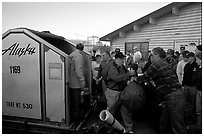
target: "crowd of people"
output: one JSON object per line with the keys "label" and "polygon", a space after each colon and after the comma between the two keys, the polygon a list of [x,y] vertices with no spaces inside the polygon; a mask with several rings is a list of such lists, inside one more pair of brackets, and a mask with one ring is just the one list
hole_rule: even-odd
{"label": "crowd of people", "polygon": [[[141,53],[136,47],[133,53],[128,50],[125,56],[118,48],[113,52],[106,51],[99,55],[92,56],[92,95],[97,96],[97,98],[105,97],[107,102],[107,111],[117,102],[121,92],[125,89],[129,80],[140,83],[148,81],[153,84],[159,97],[160,103],[163,107],[160,119],[160,133],[166,134],[169,133],[178,133],[183,134],[188,133],[194,128],[194,133],[202,133],[202,108],[201,104],[202,98],[202,46],[198,45],[195,50],[195,52],[190,52],[181,46],[180,53],[170,49],[165,52],[163,48],[159,47],[154,48],[153,50],[148,52],[148,60],[144,61]],[[73,65],[79,68],[74,68],[76,72],[75,76],[80,78],[76,81],[80,83],[78,86],[71,86],[71,91],[73,99],[77,101],[74,97],[79,96],[79,92],[84,86],[84,76],[78,71],[83,71],[83,62],[79,65]],[[123,105],[121,105],[119,110],[125,127],[129,133],[133,133],[133,128],[132,113]],[[75,52],[70,55],[80,63],[81,55],[78,54],[79,50],[83,50],[79,43]],[[72,114],[77,116],[77,110],[73,110],[76,112]],[[77,103],[74,102],[74,107],[76,108]],[[133,69],[137,64],[137,70]]]}

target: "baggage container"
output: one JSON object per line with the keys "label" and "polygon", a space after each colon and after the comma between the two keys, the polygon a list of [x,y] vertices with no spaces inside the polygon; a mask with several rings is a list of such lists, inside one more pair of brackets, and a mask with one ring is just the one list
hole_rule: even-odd
{"label": "baggage container", "polygon": [[[57,122],[66,126],[70,126],[69,99],[69,79],[68,75],[69,67],[69,54],[75,50],[75,45],[70,42],[64,38],[60,36],[54,35],[47,31],[41,32],[36,31],[25,28],[17,28],[15,29],[11,29],[6,32],[2,36],[2,111],[3,119],[12,119],[16,120],[21,119],[25,119],[32,122],[34,120],[41,123]],[[89,95],[91,92],[91,57],[88,53],[84,52],[83,53],[85,64],[85,72],[84,74]]]}

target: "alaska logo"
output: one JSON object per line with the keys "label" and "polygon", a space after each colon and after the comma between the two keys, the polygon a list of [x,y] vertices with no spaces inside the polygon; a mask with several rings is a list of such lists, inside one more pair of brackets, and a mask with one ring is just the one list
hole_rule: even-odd
{"label": "alaska logo", "polygon": [[2,51],[2,55],[6,54],[7,53],[12,56],[17,55],[19,57],[23,56],[21,55],[27,55],[25,54],[31,55],[35,53],[35,48],[34,47],[30,47],[30,44],[28,44],[26,48],[19,48],[19,43],[14,43],[14,44],[9,47],[10,48],[4,49]]}

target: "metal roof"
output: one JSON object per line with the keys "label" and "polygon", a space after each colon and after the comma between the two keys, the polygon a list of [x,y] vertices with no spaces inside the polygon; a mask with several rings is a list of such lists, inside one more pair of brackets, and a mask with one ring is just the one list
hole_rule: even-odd
{"label": "metal roof", "polygon": [[119,34],[120,32],[124,32],[133,31],[134,24],[135,25],[141,26],[146,24],[149,23],[149,19],[152,18],[156,18],[156,19],[161,17],[167,14],[172,12],[172,8],[174,7],[179,9],[187,5],[188,4],[190,4],[190,2],[174,2],[161,8],[145,16],[130,23],[110,33],[100,38],[100,41],[112,41],[110,40],[116,37],[120,35]]}
{"label": "metal roof", "polygon": [[[64,37],[56,35],[53,34],[48,31],[43,31],[41,32],[33,30],[26,28],[14,28],[9,30],[3,34],[2,39],[3,39],[8,35],[11,33],[27,33],[25,34],[29,35],[40,42],[41,43],[51,48],[52,48],[59,53],[64,54],[64,56],[70,55],[69,54],[75,49],[75,45],[64,38]],[[67,55],[65,55],[66,53]],[[62,53],[63,52],[65,53]]]}
{"label": "metal roof", "polygon": [[64,37],[53,34],[48,31],[43,31],[41,32],[33,30],[27,29],[29,30],[33,33],[35,34],[46,41],[53,45],[59,49],[67,54],[69,54],[74,50],[75,46],[75,45],[70,42],[64,38]]}
{"label": "metal roof", "polygon": [[[65,56],[71,54],[75,49],[77,43],[73,43],[73,42],[69,40],[64,38],[64,37],[53,34],[48,31],[43,31],[41,32],[26,28],[22,27],[20,28],[18,28],[10,29],[2,35],[2,39],[11,33],[17,33],[21,32],[26,33],[32,37],[34,37],[40,41],[42,43],[48,46],[53,48],[55,51],[59,52],[63,52],[66,54],[64,54]],[[88,52],[84,51],[87,55],[91,55]],[[56,48],[58,49],[55,49]]]}

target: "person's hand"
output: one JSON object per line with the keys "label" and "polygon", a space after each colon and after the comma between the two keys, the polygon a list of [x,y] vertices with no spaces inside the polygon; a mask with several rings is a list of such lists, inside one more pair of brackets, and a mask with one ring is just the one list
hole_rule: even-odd
{"label": "person's hand", "polygon": [[138,68],[137,72],[138,74],[142,74],[142,69],[140,68]]}
{"label": "person's hand", "polygon": [[135,77],[134,80],[136,82],[138,82],[137,77]]}
{"label": "person's hand", "polygon": [[131,77],[130,81],[134,81],[135,79],[135,77]]}
{"label": "person's hand", "polygon": [[131,69],[129,72],[131,76],[134,76],[135,75],[135,71]]}
{"label": "person's hand", "polygon": [[98,86],[99,82],[99,79],[96,79],[96,83]]}
{"label": "person's hand", "polygon": [[185,87],[183,85],[181,89],[184,93],[185,91]]}
{"label": "person's hand", "polygon": [[85,86],[85,81],[82,81],[82,85],[81,89],[84,90]]}

